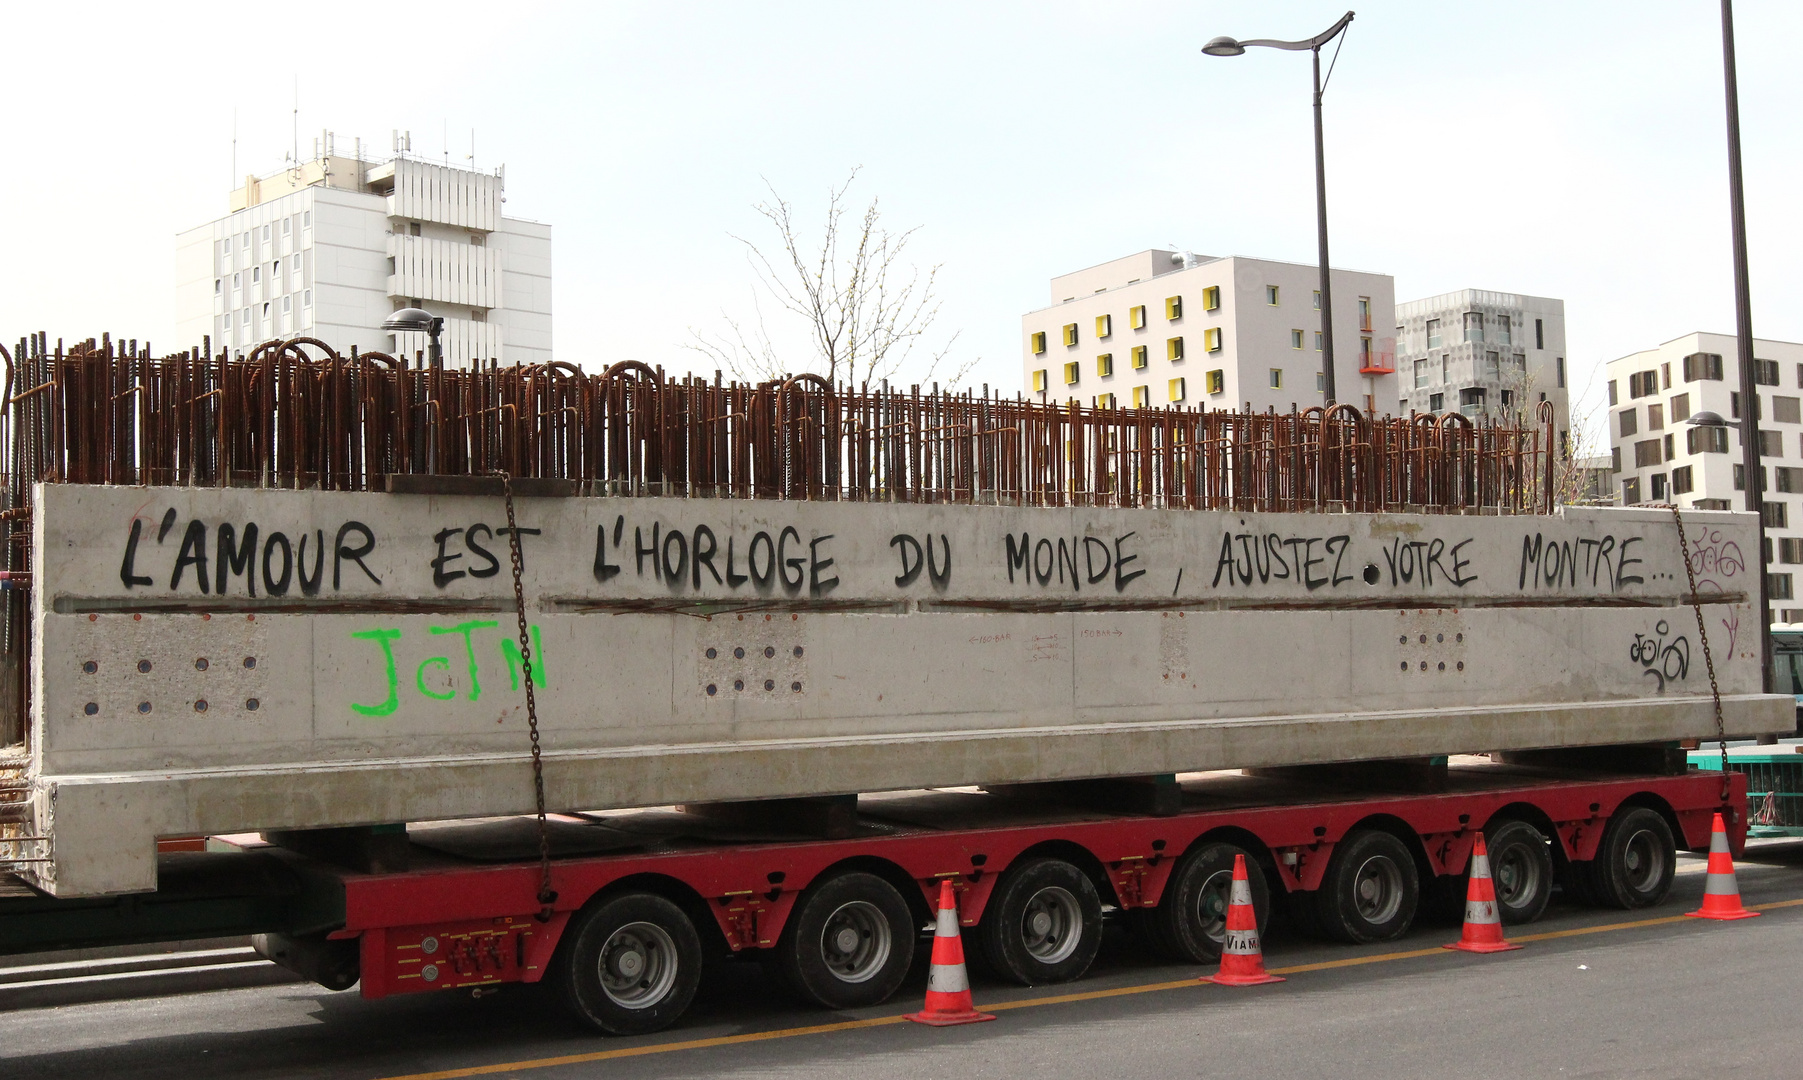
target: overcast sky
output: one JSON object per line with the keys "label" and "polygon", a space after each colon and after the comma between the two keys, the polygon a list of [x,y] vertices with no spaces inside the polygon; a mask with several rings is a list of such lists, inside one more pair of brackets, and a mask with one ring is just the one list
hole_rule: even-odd
{"label": "overcast sky", "polygon": [[[470,5],[28,5],[9,10],[0,273],[0,336],[9,342],[38,328],[73,340],[106,330],[173,348],[173,236],[223,214],[236,173],[275,171],[291,147],[296,76],[302,156],[321,127],[387,152],[392,128],[411,130],[416,152],[464,163],[507,164],[507,213],[553,224],[556,352],[587,367],[629,358],[685,369],[689,334],[751,312],[751,273],[730,232],[759,238],[765,179],[814,222],[831,187],[861,165],[853,196],[880,196],[888,224],[921,227],[910,249],[922,266],[941,265],[942,328],[980,381],[1017,389],[1020,315],[1046,305],[1049,277],[1153,246],[1313,262],[1315,251],[1307,55],[1258,50],[1233,60],[1202,57],[1198,46],[1215,34],[1298,38],[1323,30],[1345,9],[1320,2],[538,4]],[[1733,331],[1718,12],[1712,2],[1517,3],[1376,3],[1357,15],[1327,93],[1327,163],[1335,265],[1393,274],[1399,301],[1467,286],[1563,298],[1576,390],[1600,362],[1696,330]],[[1792,0],[1741,0],[1738,30],[1755,335],[1802,341],[1797,50],[1803,7]]]}

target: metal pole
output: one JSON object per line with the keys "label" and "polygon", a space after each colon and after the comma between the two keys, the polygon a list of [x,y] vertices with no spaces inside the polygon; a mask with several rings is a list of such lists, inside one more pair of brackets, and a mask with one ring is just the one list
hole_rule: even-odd
{"label": "metal pole", "polygon": [[1322,91],[1319,61],[1320,49],[1317,45],[1312,51],[1314,82],[1313,109],[1314,113],[1315,167],[1316,172],[1320,293],[1320,318],[1324,383],[1324,404],[1329,407],[1336,403],[1335,357],[1331,310],[1331,299],[1322,110]]}
{"label": "metal pole", "polygon": [[1763,509],[1762,473],[1758,432],[1760,414],[1750,312],[1750,298],[1738,108],[1738,98],[1731,0],[1721,0],[1732,244],[1736,314],[1736,331],[1741,402],[1740,428],[1746,509],[1758,516],[1758,571],[1755,584],[1758,598],[1760,655],[1763,693],[1773,692],[1770,601],[1767,583],[1767,540]]}

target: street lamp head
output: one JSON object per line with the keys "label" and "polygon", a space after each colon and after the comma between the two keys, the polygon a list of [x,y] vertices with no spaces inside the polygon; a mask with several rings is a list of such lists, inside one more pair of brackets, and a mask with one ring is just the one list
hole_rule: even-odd
{"label": "street lamp head", "polygon": [[1732,425],[1719,414],[1706,410],[1692,414],[1686,422],[1691,426],[1706,428],[1727,428]]}
{"label": "street lamp head", "polygon": [[407,307],[393,313],[382,325],[381,330],[393,332],[433,332],[436,328],[434,324],[440,322],[437,318],[424,310],[416,307]]}
{"label": "street lamp head", "polygon": [[1219,36],[1212,39],[1203,46],[1201,50],[1205,54],[1213,56],[1235,56],[1243,54],[1245,50],[1244,46],[1234,38],[1227,36]]}

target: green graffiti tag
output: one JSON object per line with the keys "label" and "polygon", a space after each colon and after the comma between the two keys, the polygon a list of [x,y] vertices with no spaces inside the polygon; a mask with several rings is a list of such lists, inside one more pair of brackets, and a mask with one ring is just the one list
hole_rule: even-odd
{"label": "green graffiti tag", "polygon": [[[370,705],[352,702],[349,707],[357,714],[370,717],[385,717],[394,714],[402,704],[396,644],[402,641],[403,631],[399,628],[375,628],[351,633],[352,639],[375,642],[382,650],[386,696],[380,704]],[[427,628],[428,637],[461,636],[469,686],[465,698],[472,702],[480,699],[482,691],[479,675],[478,652],[472,635],[477,631],[499,628],[496,620],[473,620],[450,626],[431,626]],[[434,654],[419,661],[414,672],[414,687],[421,698],[432,701],[450,701],[458,696],[454,687],[442,690],[434,689],[451,679],[452,657]],[[498,639],[498,657],[508,670],[510,692],[521,690],[521,670],[525,665],[517,642],[504,636]],[[533,684],[540,689],[547,687],[547,675],[540,627],[529,626],[533,649],[530,671]]]}

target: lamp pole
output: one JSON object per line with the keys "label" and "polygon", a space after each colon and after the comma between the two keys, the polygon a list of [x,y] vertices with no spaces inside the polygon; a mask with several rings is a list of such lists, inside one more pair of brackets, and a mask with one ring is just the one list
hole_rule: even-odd
{"label": "lamp pole", "polygon": [[1320,48],[1341,34],[1354,18],[1354,12],[1349,11],[1327,30],[1312,38],[1299,41],[1282,41],[1266,39],[1237,40],[1230,37],[1215,37],[1201,49],[1208,56],[1233,56],[1242,54],[1248,46],[1268,47],[1292,51],[1309,50],[1312,54],[1315,176],[1316,180],[1319,269],[1320,321],[1321,326],[1324,404],[1330,407],[1336,403],[1335,355],[1332,316],[1322,109],[1323,91],[1320,63]]}

